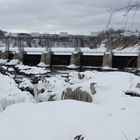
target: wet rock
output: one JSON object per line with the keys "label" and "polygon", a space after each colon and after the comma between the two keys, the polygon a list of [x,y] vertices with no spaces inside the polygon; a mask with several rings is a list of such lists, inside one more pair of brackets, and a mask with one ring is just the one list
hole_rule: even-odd
{"label": "wet rock", "polygon": [[85,75],[83,74],[78,73],[78,78],[80,79],[84,79]]}
{"label": "wet rock", "polygon": [[40,79],[40,77],[33,76],[32,78],[31,76],[31,80],[32,84],[38,84],[38,82]]}
{"label": "wet rock", "polygon": [[43,88],[39,91],[39,95],[40,93],[44,93],[45,91],[45,89]]}
{"label": "wet rock", "polygon": [[0,68],[0,72],[5,75],[7,71],[8,70],[4,69],[1,65]]}
{"label": "wet rock", "polygon": [[28,87],[20,87],[19,89],[22,91],[27,91],[32,95],[34,96],[34,93],[32,88]]}
{"label": "wet rock", "polygon": [[140,97],[140,93],[139,93],[135,91],[125,91],[126,96],[127,95],[130,95],[132,97]]}
{"label": "wet rock", "polygon": [[55,101],[54,97],[57,95],[54,94],[52,95],[50,95],[48,101]]}

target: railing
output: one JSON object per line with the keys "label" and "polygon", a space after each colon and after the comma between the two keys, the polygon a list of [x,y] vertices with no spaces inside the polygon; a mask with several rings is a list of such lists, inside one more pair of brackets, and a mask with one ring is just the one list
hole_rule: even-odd
{"label": "railing", "polygon": [[[52,48],[52,49],[50,48],[52,52],[56,53],[65,54],[65,53],[68,54],[68,53],[71,54],[75,52],[78,52],[79,51],[85,54],[92,54],[90,55],[94,54],[93,55],[95,54],[100,55],[98,54],[102,55],[101,54],[103,55],[104,53],[108,53],[110,52],[102,51],[97,50],[99,51],[95,50],[97,49],[85,50],[81,50],[83,49],[75,51],[75,48],[71,48],[67,50],[66,49],[65,47],[64,51],[62,47],[59,51],[58,49],[60,48]],[[45,51],[46,51],[48,50],[44,47],[39,47],[41,48],[33,47],[35,48],[31,47],[24,47],[23,50],[23,52],[32,53],[41,53]],[[114,55],[129,55],[133,56],[134,54],[134,56],[139,55],[140,52],[138,51],[126,51],[128,52],[122,51],[112,51]],[[18,51],[20,49],[17,47],[9,47],[9,51],[14,52]],[[0,51],[4,51],[5,49],[5,47],[0,47]]]}
{"label": "railing", "polygon": [[114,55],[119,55],[117,56],[121,55],[120,56],[122,55],[127,56],[138,56],[139,54],[139,52],[125,52],[121,51],[123,52],[114,52],[113,51]]}

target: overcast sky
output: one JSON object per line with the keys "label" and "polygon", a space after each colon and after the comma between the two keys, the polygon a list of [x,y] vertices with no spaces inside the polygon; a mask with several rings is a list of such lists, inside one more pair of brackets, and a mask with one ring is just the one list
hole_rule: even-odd
{"label": "overcast sky", "polygon": [[[57,33],[62,31],[66,31],[73,34],[90,34],[90,32],[94,31],[98,31],[106,28],[107,23],[110,15],[109,13],[109,9],[113,7],[113,9],[125,6],[128,2],[130,0],[0,0],[0,29],[3,29],[9,31],[15,31],[13,32],[20,31],[34,32],[51,33]],[[136,29],[140,23],[140,13],[138,9],[137,12],[133,11],[133,12],[129,14],[128,19],[124,18],[123,13],[117,13],[114,15],[110,25],[110,27],[117,28],[130,28]]]}

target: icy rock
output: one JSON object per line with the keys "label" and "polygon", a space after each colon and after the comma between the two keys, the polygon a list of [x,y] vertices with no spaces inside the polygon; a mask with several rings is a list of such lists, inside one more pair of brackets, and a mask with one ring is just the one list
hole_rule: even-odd
{"label": "icy rock", "polygon": [[17,85],[13,79],[8,76],[7,76],[0,74],[0,81],[2,84],[0,86],[0,105],[2,109],[4,109],[8,106],[12,104],[24,102],[29,102],[33,99],[31,99],[32,97],[29,93],[24,91],[24,92],[19,89],[18,89]]}
{"label": "icy rock", "polygon": [[1,65],[0,67],[0,71],[2,74],[6,74],[6,69],[4,69]]}
{"label": "icy rock", "polygon": [[80,88],[76,88],[73,92],[71,88],[68,88],[64,91],[63,92],[61,99],[70,99],[82,101],[87,102],[92,102],[92,98],[90,94],[88,92],[84,91],[83,92]]}
{"label": "icy rock", "polygon": [[80,79],[84,79],[85,75],[83,74],[78,73],[78,78]]}
{"label": "icy rock", "polygon": [[54,94],[52,95],[50,95],[48,99],[48,101],[55,101],[54,97],[57,95]]}
{"label": "icy rock", "polygon": [[137,83],[136,88],[140,88],[140,83]]}
{"label": "icy rock", "polygon": [[95,95],[94,94],[96,93],[95,84],[97,83],[91,83],[90,86],[91,94]]}

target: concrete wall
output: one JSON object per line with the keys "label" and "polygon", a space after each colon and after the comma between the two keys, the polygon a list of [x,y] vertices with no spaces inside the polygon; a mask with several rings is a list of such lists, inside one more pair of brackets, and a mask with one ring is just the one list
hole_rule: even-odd
{"label": "concrete wall", "polygon": [[6,51],[7,52],[1,52],[0,55],[0,59],[8,59],[9,55],[10,54]]}
{"label": "concrete wall", "polygon": [[71,55],[71,59],[70,64],[71,66],[72,64],[78,66],[80,66],[81,63],[80,60],[82,53],[80,52],[76,52],[78,53],[74,53]]}
{"label": "concrete wall", "polygon": [[103,63],[102,66],[104,67],[105,66],[112,67],[112,60],[113,54],[110,50],[110,52],[104,53],[103,59]]}
{"label": "concrete wall", "polygon": [[137,68],[140,68],[140,53],[137,60]]}
{"label": "concrete wall", "polygon": [[47,65],[51,65],[51,58],[52,52],[51,51],[49,52],[42,53],[41,59],[40,62],[43,62]]}
{"label": "concrete wall", "polygon": [[17,52],[19,53],[15,53],[13,59],[17,59],[21,62],[23,62],[23,52]]}

